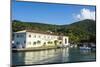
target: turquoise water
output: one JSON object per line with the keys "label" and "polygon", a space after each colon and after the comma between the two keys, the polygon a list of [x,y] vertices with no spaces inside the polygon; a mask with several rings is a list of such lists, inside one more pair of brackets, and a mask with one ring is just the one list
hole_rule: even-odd
{"label": "turquoise water", "polygon": [[85,62],[92,61],[96,61],[96,52],[95,51],[87,50],[81,50],[77,48],[62,48],[64,49],[61,48],[59,49],[45,50],[40,51],[36,51],[24,52],[20,52],[12,53],[12,64],[15,65],[28,65],[33,64],[31,65],[44,64],[51,64],[54,63],[52,64],[57,63],[67,63],[74,62],[72,63],[77,62]]}

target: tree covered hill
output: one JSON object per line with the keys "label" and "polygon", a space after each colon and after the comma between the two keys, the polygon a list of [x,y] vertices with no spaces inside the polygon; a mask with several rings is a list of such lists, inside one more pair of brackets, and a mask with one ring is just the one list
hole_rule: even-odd
{"label": "tree covered hill", "polygon": [[57,25],[47,24],[42,23],[30,22],[24,22],[16,20],[12,21],[13,23],[12,24],[12,28],[13,32],[14,32],[27,29],[32,30],[37,30],[40,31],[38,30],[45,31],[49,30],[54,31],[52,30],[57,29],[61,26]]}
{"label": "tree covered hill", "polygon": [[63,25],[64,28],[62,29],[65,29],[66,33],[67,31],[66,35],[70,36],[70,41],[77,42],[82,42],[86,41],[91,42],[96,42],[96,21],[92,20],[90,20],[86,19],[86,20],[79,21],[66,26],[64,27]]}
{"label": "tree covered hill", "polygon": [[12,21],[12,31],[14,32],[27,29],[30,30],[44,31],[44,32],[48,31],[48,30],[53,32],[54,33],[61,35],[62,34],[68,36],[69,36],[70,40],[70,42],[74,43],[73,42],[75,43],[80,42],[86,41],[91,42],[95,42],[96,40],[96,22],[93,20],[85,19],[87,20],[84,20],[72,23],[73,24],[65,25],[57,25],[47,24],[32,22],[24,22],[16,20]]}

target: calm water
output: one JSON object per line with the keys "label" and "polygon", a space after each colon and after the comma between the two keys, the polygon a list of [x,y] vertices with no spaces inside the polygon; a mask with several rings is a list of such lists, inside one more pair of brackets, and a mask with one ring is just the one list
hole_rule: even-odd
{"label": "calm water", "polygon": [[34,65],[39,64],[48,64],[51,63],[49,64],[54,63],[65,63],[74,62],[89,61],[95,61],[96,59],[96,58],[95,54],[96,56],[95,52],[94,52],[87,50],[80,50],[77,48],[64,48],[62,49],[56,49],[48,50],[38,51],[24,52],[12,53],[12,64],[17,65],[23,65],[36,64]]}

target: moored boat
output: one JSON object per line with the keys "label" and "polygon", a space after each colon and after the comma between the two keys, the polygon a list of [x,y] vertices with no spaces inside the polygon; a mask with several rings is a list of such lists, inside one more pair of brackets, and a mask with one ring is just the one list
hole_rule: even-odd
{"label": "moored boat", "polygon": [[89,47],[85,45],[78,47],[82,50],[91,50],[91,47]]}
{"label": "moored boat", "polygon": [[91,50],[91,47],[78,47],[82,50]]}

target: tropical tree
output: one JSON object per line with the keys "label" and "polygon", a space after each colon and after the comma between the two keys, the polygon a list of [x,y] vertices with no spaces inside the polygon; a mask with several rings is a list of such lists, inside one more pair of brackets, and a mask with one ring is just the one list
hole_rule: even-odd
{"label": "tropical tree", "polygon": [[46,46],[46,42],[44,42],[43,44],[44,48]]}
{"label": "tropical tree", "polygon": [[57,46],[58,40],[55,40],[54,42],[55,46]]}
{"label": "tropical tree", "polygon": [[37,43],[40,44],[42,42],[38,40]]}
{"label": "tropical tree", "polygon": [[36,45],[36,42],[33,42],[34,45]]}

